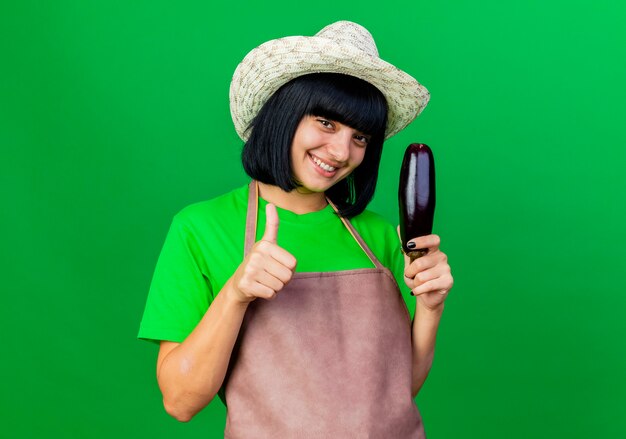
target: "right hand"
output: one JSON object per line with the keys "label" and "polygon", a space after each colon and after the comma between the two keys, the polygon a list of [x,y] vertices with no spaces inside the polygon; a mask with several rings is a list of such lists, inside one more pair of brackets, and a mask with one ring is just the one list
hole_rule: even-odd
{"label": "right hand", "polygon": [[295,271],[296,261],[295,257],[285,250],[277,245],[277,236],[279,224],[279,220],[276,208],[272,203],[266,205],[266,226],[264,234],[261,240],[255,243],[251,250],[240,265],[230,280],[235,299],[240,302],[247,303],[251,302],[257,298],[273,299],[276,295],[291,279]]}

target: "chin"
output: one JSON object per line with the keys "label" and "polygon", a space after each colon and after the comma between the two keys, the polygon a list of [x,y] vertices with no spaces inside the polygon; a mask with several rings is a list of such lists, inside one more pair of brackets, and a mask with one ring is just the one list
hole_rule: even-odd
{"label": "chin", "polygon": [[304,179],[308,181],[296,180],[298,187],[302,193],[323,193],[346,178],[347,175],[343,175],[341,176],[336,176],[332,179],[324,179],[310,178]]}
{"label": "chin", "polygon": [[323,193],[327,190],[333,186],[334,185],[320,185],[306,184],[298,183],[298,185],[296,189],[301,193]]}

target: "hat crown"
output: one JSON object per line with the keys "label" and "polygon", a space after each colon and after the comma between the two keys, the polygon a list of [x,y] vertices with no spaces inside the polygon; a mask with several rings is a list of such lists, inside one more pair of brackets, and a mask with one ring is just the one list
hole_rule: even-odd
{"label": "hat crown", "polygon": [[373,38],[368,30],[356,23],[348,21],[339,21],[326,26],[314,36],[332,40],[340,45],[347,45],[358,49],[374,57],[380,57]]}
{"label": "hat crown", "polygon": [[265,42],[248,53],[235,70],[230,89],[230,101],[231,113],[236,130],[242,140],[247,141],[250,134],[249,130],[254,119],[263,106],[278,89],[296,77],[314,73],[335,73],[354,76],[368,82],[380,90],[388,103],[388,117],[385,138],[389,138],[406,127],[427,105],[430,95],[427,89],[418,83],[416,79],[380,58],[373,38],[368,30],[356,23],[348,21],[338,21],[325,27],[312,37],[304,36],[294,36],[275,39]]}

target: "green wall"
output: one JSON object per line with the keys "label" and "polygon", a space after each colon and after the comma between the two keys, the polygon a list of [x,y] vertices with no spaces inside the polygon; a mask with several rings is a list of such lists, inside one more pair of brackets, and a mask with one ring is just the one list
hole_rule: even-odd
{"label": "green wall", "polygon": [[0,432],[2,437],[176,438],[221,437],[226,411],[217,399],[189,424],[181,424],[164,414],[155,378],[156,346],[135,339],[154,265],[172,216],[185,205],[215,196],[246,181],[238,159],[241,146],[228,113],[228,87],[233,70],[249,49],[269,39],[296,34],[311,35],[333,20],[350,19],[367,26],[376,38],[382,57],[416,76],[432,93],[431,103],[415,123],[386,144],[379,187],[371,208],[397,222],[397,173],[404,148],[411,142],[429,143],[437,159],[438,201],[434,232],[440,235],[455,277],[440,330],[434,367],[417,400],[424,417],[429,438],[626,438],[626,382],[625,181],[625,7],[618,1],[460,1],[333,2],[83,1],[4,1],[0,7],[0,189],[1,193],[0,266],[2,270]]}

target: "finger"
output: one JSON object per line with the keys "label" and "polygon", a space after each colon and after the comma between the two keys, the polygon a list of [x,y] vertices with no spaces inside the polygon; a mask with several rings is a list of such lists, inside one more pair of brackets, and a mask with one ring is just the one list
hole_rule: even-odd
{"label": "finger", "polygon": [[430,253],[415,260],[408,266],[405,269],[405,276],[410,278],[414,278],[417,274],[425,270],[427,270],[435,266],[445,258],[445,256],[442,252],[436,251],[438,252]]}
{"label": "finger", "polygon": [[262,240],[270,242],[275,244],[277,241],[277,236],[279,224],[279,220],[276,208],[274,204],[268,203],[266,207],[266,222],[265,231]]}
{"label": "finger", "polygon": [[275,295],[275,291],[271,288],[258,281],[258,275],[253,278],[244,278],[239,281],[237,287],[244,295],[248,297],[253,298],[259,297],[268,298]]}
{"label": "finger", "polygon": [[252,288],[250,294],[254,297],[268,299],[273,299],[276,295],[276,291],[273,289],[261,283],[256,282]]}
{"label": "finger", "polygon": [[447,276],[442,276],[435,279],[426,282],[414,288],[411,292],[414,296],[434,292],[446,292],[450,289],[451,281]]}
{"label": "finger", "polygon": [[413,278],[416,286],[423,284],[431,280],[436,279],[445,275],[449,273],[449,269],[445,266],[440,265],[436,265],[429,269],[423,270],[416,274]]}
{"label": "finger", "polygon": [[278,292],[283,289],[284,285],[285,285],[282,281],[271,274],[265,271],[257,274],[256,279],[257,283],[270,289],[275,292]]}
{"label": "finger", "polygon": [[293,271],[289,268],[279,262],[271,258],[266,262],[265,269],[267,273],[281,281],[283,284],[287,284],[293,276]]}
{"label": "finger", "polygon": [[412,243],[415,245],[414,250],[425,248],[429,250],[429,253],[431,253],[439,248],[440,242],[440,237],[437,235],[431,234],[423,236],[419,237],[415,237],[407,242],[407,247],[411,248]]}
{"label": "finger", "polygon": [[272,257],[274,259],[279,263],[286,267],[293,272],[296,268],[297,262],[296,258],[290,253],[286,250],[282,248],[277,245],[273,245],[269,250],[269,253]]}

